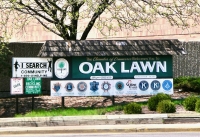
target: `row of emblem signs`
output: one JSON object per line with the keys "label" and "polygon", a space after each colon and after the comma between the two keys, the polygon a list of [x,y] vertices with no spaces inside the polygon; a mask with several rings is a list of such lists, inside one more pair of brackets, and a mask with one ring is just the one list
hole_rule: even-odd
{"label": "row of emblem signs", "polygon": [[116,95],[114,96],[121,95],[126,96],[145,95],[150,94],[148,95],[155,94],[162,92],[168,94],[173,94],[173,79],[148,79],[144,80],[140,79],[128,79],[126,80],[86,80],[82,81],[74,80],[68,81],[70,80],[62,81],[51,81],[51,96],[107,96]]}

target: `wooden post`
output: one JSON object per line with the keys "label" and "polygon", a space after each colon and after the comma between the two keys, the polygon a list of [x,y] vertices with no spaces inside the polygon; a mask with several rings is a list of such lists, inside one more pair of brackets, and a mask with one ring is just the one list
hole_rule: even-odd
{"label": "wooden post", "polygon": [[65,101],[63,96],[62,99],[62,107],[64,108],[65,107],[64,103]]}
{"label": "wooden post", "polygon": [[32,95],[32,112],[34,109],[34,95]]}
{"label": "wooden post", "polygon": [[115,105],[115,99],[114,94],[112,97],[111,95],[112,105]]}

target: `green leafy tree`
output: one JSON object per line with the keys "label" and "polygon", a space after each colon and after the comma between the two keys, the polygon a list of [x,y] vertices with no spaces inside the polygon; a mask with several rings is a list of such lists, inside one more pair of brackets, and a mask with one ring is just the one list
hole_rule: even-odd
{"label": "green leafy tree", "polygon": [[[32,21],[31,18],[36,20],[47,29],[63,38],[65,40],[77,40],[77,33],[81,32],[80,40],[85,40],[89,33],[92,28],[95,27],[103,34],[108,35],[110,31],[115,32],[121,31],[123,28],[133,30],[145,25],[153,23],[159,18],[166,18],[172,25],[176,25],[180,27],[186,28],[195,25],[199,24],[199,16],[200,10],[199,6],[200,4],[199,0],[0,0],[0,14],[1,33],[4,32],[8,34],[7,29],[8,24],[13,26],[10,32],[11,34],[14,29],[20,29],[24,27],[28,22]],[[87,22],[85,26],[80,22],[82,21]]]}
{"label": "green leafy tree", "polygon": [[11,62],[10,63],[12,52],[8,47],[8,44],[6,42],[2,42],[2,40],[0,40],[0,75],[4,75],[8,76],[11,75],[12,72],[11,71],[12,69],[10,64]]}

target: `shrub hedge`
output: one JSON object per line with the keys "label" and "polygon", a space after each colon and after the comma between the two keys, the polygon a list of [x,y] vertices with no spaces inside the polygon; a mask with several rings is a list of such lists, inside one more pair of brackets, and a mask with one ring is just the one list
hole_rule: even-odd
{"label": "shrub hedge", "polygon": [[138,104],[134,102],[127,104],[124,108],[124,113],[127,114],[141,114],[142,113],[142,109],[141,105]]}
{"label": "shrub hedge", "polygon": [[198,97],[191,95],[192,96],[188,96],[188,97],[184,99],[183,104],[184,108],[187,110],[191,111],[195,111],[195,107]]}
{"label": "shrub hedge", "polygon": [[200,92],[200,77],[177,77],[179,78],[174,78],[174,88],[180,89],[184,89],[182,90],[187,91]]}
{"label": "shrub hedge", "polygon": [[196,112],[200,112],[200,100],[199,98],[196,102],[195,106],[195,110]]}
{"label": "shrub hedge", "polygon": [[170,101],[172,100],[163,100],[159,102],[157,107],[156,111],[160,113],[172,113],[176,112],[176,108],[174,103],[172,102]]}
{"label": "shrub hedge", "polygon": [[159,102],[165,100],[171,100],[171,99],[170,95],[162,93],[158,93],[158,94],[153,96],[149,98],[147,105],[149,110],[154,111],[155,111]]}

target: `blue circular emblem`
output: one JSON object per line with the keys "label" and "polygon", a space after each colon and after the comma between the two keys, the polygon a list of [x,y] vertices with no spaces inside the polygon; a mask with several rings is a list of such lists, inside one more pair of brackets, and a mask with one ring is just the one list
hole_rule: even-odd
{"label": "blue circular emblem", "polygon": [[120,81],[119,81],[115,84],[115,88],[120,91],[124,89],[124,83]]}
{"label": "blue circular emblem", "polygon": [[74,87],[73,83],[68,83],[65,85],[65,89],[69,92],[71,92],[72,91]]}
{"label": "blue circular emblem", "polygon": [[77,86],[77,89],[81,92],[82,92],[86,91],[87,87],[87,84],[84,82],[79,82]]}
{"label": "blue circular emblem", "polygon": [[172,88],[172,82],[169,80],[165,80],[162,84],[163,89],[166,90],[171,90]]}
{"label": "blue circular emblem", "polygon": [[161,86],[160,82],[156,80],[153,80],[151,83],[151,88],[154,90],[159,90]]}
{"label": "blue circular emblem", "polygon": [[144,91],[148,89],[149,87],[149,85],[147,81],[141,81],[139,84],[139,86],[140,90]]}

